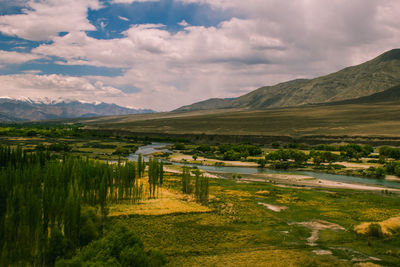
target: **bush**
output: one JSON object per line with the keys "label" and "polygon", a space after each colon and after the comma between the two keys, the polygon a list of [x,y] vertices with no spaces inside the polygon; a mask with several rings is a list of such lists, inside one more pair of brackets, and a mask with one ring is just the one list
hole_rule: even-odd
{"label": "bush", "polygon": [[338,164],[333,164],[332,166],[333,168],[338,170],[341,169],[345,169],[346,167],[346,166]]}
{"label": "bush", "polygon": [[53,265],[57,258],[66,256],[66,255],[71,248],[70,248],[68,240],[65,238],[60,229],[54,227],[51,231],[48,248],[46,252],[46,261],[48,265]]}
{"label": "bush", "polygon": [[274,142],[270,145],[272,145],[272,148],[278,148],[282,145],[278,142]]}
{"label": "bush", "polygon": [[95,208],[91,207],[85,207],[87,208],[82,208],[80,216],[80,224],[79,229],[80,227],[79,236],[79,241],[81,246],[85,246],[91,242],[91,241],[95,240],[99,237],[101,228],[101,220],[99,216],[97,215],[97,211]]}
{"label": "bush", "polygon": [[272,164],[271,167],[275,169],[289,169],[290,165],[291,167],[290,162],[276,162]]}
{"label": "bush", "polygon": [[294,149],[290,149],[286,150],[280,149],[281,150],[274,151],[267,154],[266,157],[267,160],[278,161],[287,161],[291,159],[295,161],[294,165],[299,166],[306,162],[308,159],[310,157],[303,152],[299,150]]}
{"label": "bush", "polygon": [[262,150],[258,146],[249,144],[222,144],[224,145],[219,145],[218,150],[219,150],[221,154],[225,154],[227,152],[232,151],[241,154],[241,157],[253,156],[257,156],[262,154]]}
{"label": "bush", "polygon": [[176,143],[175,145],[174,143],[173,149],[178,150],[185,150],[186,148],[184,144],[182,143]]}
{"label": "bush", "polygon": [[366,170],[362,171],[362,175],[368,177],[374,178],[381,179],[385,177],[385,172],[386,174],[385,168],[380,167],[374,168],[375,167],[371,167]]}
{"label": "bush", "polygon": [[59,152],[67,152],[71,151],[71,147],[68,144],[64,143],[57,143],[55,144],[51,144],[48,146],[48,150],[50,151]]}
{"label": "bush", "polygon": [[371,223],[368,227],[367,235],[378,238],[382,238],[383,237],[383,233],[380,224],[375,223]]}
{"label": "bush", "polygon": [[211,146],[206,144],[201,144],[203,145],[198,146],[195,150],[199,152],[205,153],[213,151],[212,147]]}
{"label": "bush", "polygon": [[264,159],[259,159],[257,162],[260,168],[264,168],[266,164],[266,160]]}
{"label": "bush", "polygon": [[392,158],[397,160],[400,159],[400,149],[398,148],[394,148],[386,146],[382,146],[384,147],[380,147],[379,152],[380,156],[382,156]]}
{"label": "bush", "polygon": [[116,155],[120,155],[125,156],[130,154],[130,150],[126,148],[118,148],[111,154]]}
{"label": "bush", "polygon": [[95,144],[91,144],[90,147],[94,148],[105,149],[114,149],[118,146],[112,144],[108,144],[94,143]]}
{"label": "bush", "polygon": [[242,154],[234,151],[232,150],[228,150],[230,151],[225,152],[223,158],[225,160],[232,160],[230,161],[240,160],[242,156]]}
{"label": "bush", "polygon": [[60,260],[56,262],[56,266],[121,266],[125,267],[132,266],[163,266],[165,263],[165,259],[161,253],[162,252],[155,252],[145,253],[143,244],[140,239],[136,237],[132,231],[122,223],[118,223],[108,232],[106,236],[99,240],[94,241],[79,251],[76,256],[69,260]]}
{"label": "bush", "polygon": [[397,175],[395,176],[400,176],[400,162],[395,162],[391,161],[393,162],[389,162],[385,164],[385,169],[388,174]]}

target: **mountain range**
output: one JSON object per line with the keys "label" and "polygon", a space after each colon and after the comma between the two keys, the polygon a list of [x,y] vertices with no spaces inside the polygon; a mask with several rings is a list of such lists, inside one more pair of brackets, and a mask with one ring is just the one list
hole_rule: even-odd
{"label": "mountain range", "polygon": [[94,117],[99,116],[137,114],[148,113],[154,113],[154,110],[144,109],[133,109],[116,105],[117,104],[99,103],[87,103],[75,100],[68,100],[50,101],[46,100],[42,101],[35,101],[28,99],[21,100],[6,98],[0,98],[0,121],[3,122],[29,121],[48,120],[54,119],[73,118]]}
{"label": "mountain range", "polygon": [[286,82],[271,86],[266,86],[234,99],[222,99],[214,98],[178,108],[176,111],[187,111],[217,109],[225,109],[240,108],[252,110],[261,109],[299,106],[309,104],[334,102],[358,98],[375,94],[400,84],[400,49],[393,49],[371,60],[359,65],[346,68],[337,72],[324,76],[313,79],[299,79]]}
{"label": "mountain range", "polygon": [[[312,79],[298,79],[271,86],[262,87],[244,95],[231,99],[214,98],[178,108],[173,114],[192,111],[204,112],[214,110],[257,110],[303,106],[313,104],[327,104],[366,103],[370,102],[400,100],[400,49],[392,49],[371,60],[356,66],[348,67],[332,74]],[[69,118],[82,118],[103,116],[154,113],[153,110],[132,109],[114,104],[100,103],[87,103],[74,100],[66,100],[52,101],[48,100],[36,101],[28,99],[21,100],[5,98],[0,98],[0,121],[5,122],[60,119]]]}

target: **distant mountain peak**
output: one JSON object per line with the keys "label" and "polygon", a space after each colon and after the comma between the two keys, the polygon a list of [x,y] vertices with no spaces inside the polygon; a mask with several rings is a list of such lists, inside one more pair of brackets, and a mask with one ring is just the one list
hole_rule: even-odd
{"label": "distant mountain peak", "polygon": [[147,109],[135,109],[102,102],[91,102],[81,101],[74,99],[66,99],[60,98],[56,99],[42,98],[35,99],[29,98],[23,98],[15,99],[8,97],[0,97],[0,121],[41,120],[69,118],[90,117],[114,115],[122,115],[148,113],[154,113],[155,111]]}

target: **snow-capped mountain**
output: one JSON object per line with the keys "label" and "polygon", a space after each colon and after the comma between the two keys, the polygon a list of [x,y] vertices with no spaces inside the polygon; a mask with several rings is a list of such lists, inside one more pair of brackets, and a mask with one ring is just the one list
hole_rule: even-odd
{"label": "snow-capped mountain", "polygon": [[115,104],[110,104],[102,102],[100,103],[90,103],[76,100],[62,99],[53,100],[45,98],[46,99],[14,99],[6,97],[2,97],[0,100],[0,121],[6,122],[23,121],[31,121],[55,119],[66,118],[74,118],[91,117],[113,115],[142,114],[140,113],[153,113],[153,110],[145,109],[135,109],[119,106]]}

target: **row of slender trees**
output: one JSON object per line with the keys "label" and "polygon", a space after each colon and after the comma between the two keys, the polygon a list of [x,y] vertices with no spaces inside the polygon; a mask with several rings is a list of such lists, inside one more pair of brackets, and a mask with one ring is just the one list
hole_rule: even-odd
{"label": "row of slender trees", "polygon": [[193,186],[192,182],[190,168],[188,167],[183,167],[182,174],[182,192],[185,194],[190,194],[194,193],[197,202],[199,202],[205,205],[208,204],[209,196],[209,181],[208,177],[205,176],[197,169],[193,172],[195,177]]}
{"label": "row of slender trees", "polygon": [[[80,219],[83,206],[95,206],[100,208],[102,218],[104,219],[107,213],[107,205],[111,203],[129,202],[134,203],[143,198],[145,193],[139,178],[143,176],[146,164],[140,156],[137,162],[129,162],[113,164],[67,155],[59,160],[47,152],[26,153],[20,148],[12,149],[8,147],[0,146],[0,250],[1,262],[6,265],[27,265],[40,266],[52,264],[49,254],[51,249],[50,240],[61,233],[72,250],[80,247]],[[154,197],[154,193],[157,187],[162,184],[163,171],[161,163],[154,159],[150,162],[149,175],[149,180],[152,187],[150,195]]]}
{"label": "row of slender trees", "polygon": [[163,182],[164,171],[163,170],[163,165],[162,161],[161,161],[156,158],[149,158],[148,166],[148,179],[149,185],[150,197],[155,198],[158,187],[162,186]]}

